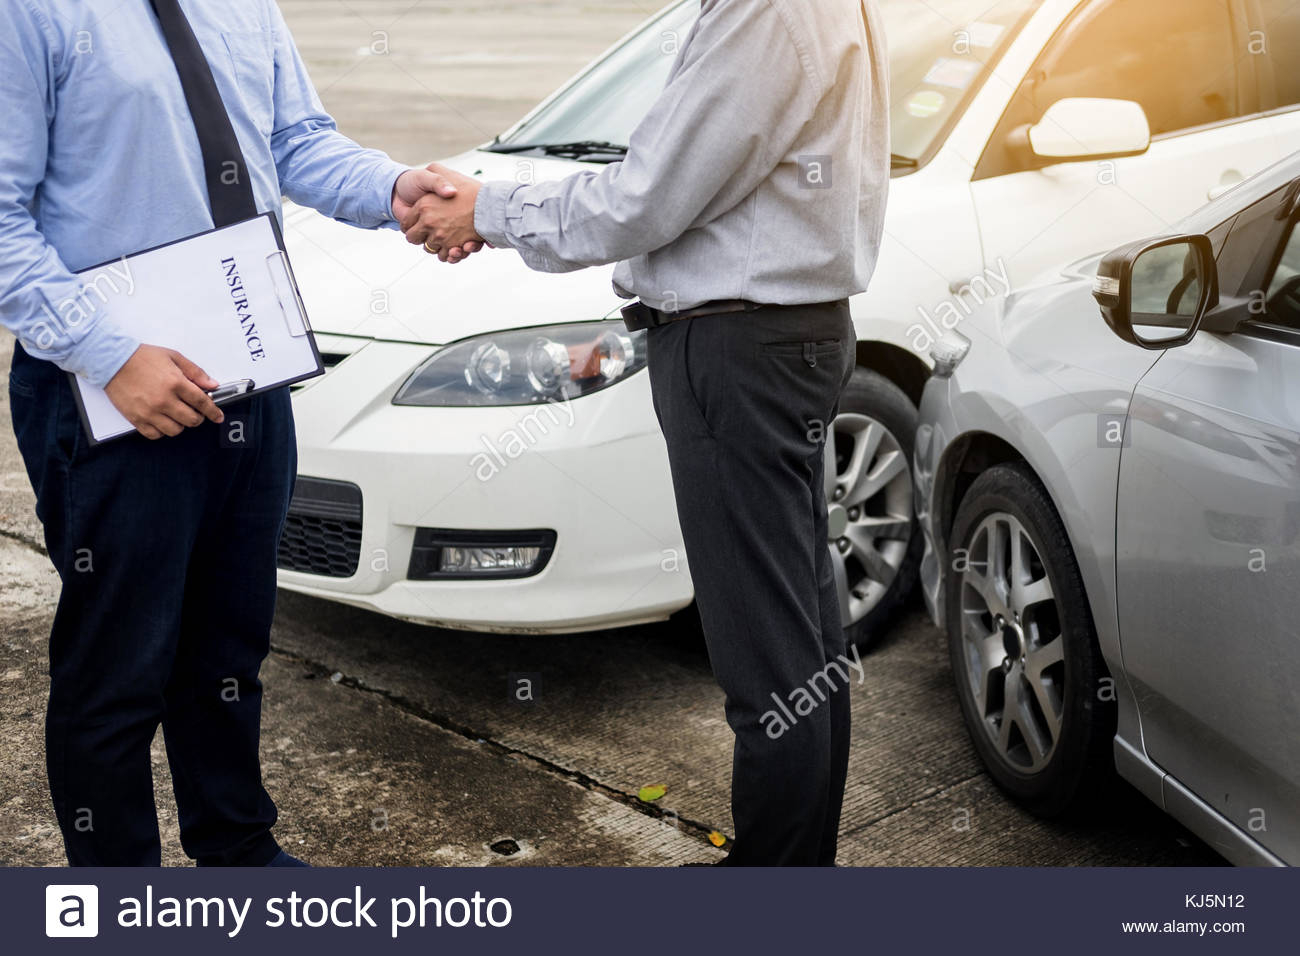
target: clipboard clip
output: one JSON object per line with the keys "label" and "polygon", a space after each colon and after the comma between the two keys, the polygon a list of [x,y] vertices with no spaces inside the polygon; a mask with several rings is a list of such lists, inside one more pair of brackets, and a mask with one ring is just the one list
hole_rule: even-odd
{"label": "clipboard clip", "polygon": [[208,392],[209,397],[217,404],[227,400],[247,394],[253,391],[255,387],[253,380],[249,379],[242,379],[220,385],[217,389]]}
{"label": "clipboard clip", "polygon": [[284,321],[291,335],[296,338],[305,336],[312,331],[305,307],[301,297],[287,252],[280,250],[267,257],[267,266]]}

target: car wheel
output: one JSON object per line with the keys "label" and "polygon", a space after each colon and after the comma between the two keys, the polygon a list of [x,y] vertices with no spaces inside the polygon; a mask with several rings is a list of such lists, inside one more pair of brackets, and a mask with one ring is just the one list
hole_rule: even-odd
{"label": "car wheel", "polygon": [[842,620],[848,641],[864,651],[884,633],[889,622],[910,595],[916,583],[924,545],[915,520],[912,458],[918,411],[902,390],[876,372],[857,368],[841,398],[839,413],[827,442],[825,478],[829,515],[829,547],[836,576]]}
{"label": "car wheel", "polygon": [[1114,695],[1107,692],[1107,675],[1079,570],[1063,525],[1044,489],[1026,466],[1000,464],[976,479],[958,509],[951,540],[949,573],[945,577],[949,651],[962,713],[976,749],[997,785],[1039,816],[1056,816],[1084,806],[1113,776],[1112,742],[1116,726]]}

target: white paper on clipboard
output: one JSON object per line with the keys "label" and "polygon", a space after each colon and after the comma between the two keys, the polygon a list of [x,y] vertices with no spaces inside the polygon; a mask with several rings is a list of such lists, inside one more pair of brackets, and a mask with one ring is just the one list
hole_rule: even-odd
{"label": "white paper on clipboard", "polygon": [[[129,279],[103,306],[110,321],[140,342],[174,349],[189,358],[220,383],[252,381],[251,395],[320,375],[323,369],[275,216],[267,214],[131,256],[109,264],[116,276],[129,269]],[[73,379],[86,430],[97,444],[135,431],[101,390],[75,375]],[[87,288],[93,285],[101,268],[79,272]]]}

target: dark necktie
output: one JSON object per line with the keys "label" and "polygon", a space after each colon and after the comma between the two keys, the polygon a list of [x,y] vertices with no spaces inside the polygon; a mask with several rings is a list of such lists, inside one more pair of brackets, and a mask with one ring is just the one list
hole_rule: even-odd
{"label": "dark necktie", "polygon": [[150,0],[176,68],[197,134],[202,155],[212,216],[217,228],[257,216],[257,209],[245,161],[234,130],[205,55],[177,0]]}

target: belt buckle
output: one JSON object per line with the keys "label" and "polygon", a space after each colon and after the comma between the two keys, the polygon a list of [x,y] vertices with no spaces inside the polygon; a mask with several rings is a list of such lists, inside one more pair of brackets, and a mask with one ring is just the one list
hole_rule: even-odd
{"label": "belt buckle", "polygon": [[658,327],[665,324],[661,319],[661,313],[647,306],[643,302],[639,301],[621,309],[625,325],[630,332],[636,332]]}

